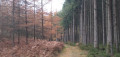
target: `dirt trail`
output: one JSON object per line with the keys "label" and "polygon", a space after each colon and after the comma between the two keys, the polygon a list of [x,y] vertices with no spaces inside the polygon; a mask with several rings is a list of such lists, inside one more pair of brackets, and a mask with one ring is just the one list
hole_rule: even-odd
{"label": "dirt trail", "polygon": [[65,49],[57,56],[60,57],[86,57],[87,55],[87,51],[80,50],[78,46],[75,46],[65,45]]}

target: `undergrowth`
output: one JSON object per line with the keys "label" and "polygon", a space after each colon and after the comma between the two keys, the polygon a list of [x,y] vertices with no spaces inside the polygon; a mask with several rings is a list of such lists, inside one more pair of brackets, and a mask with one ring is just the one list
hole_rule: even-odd
{"label": "undergrowth", "polygon": [[85,45],[79,44],[80,49],[85,50],[89,51],[88,52],[88,53],[87,57],[120,57],[120,53],[117,53],[115,50],[115,48],[113,48],[114,54],[114,56],[109,56],[111,55],[106,54],[106,46],[100,45],[99,44],[99,49],[95,48],[91,45]]}
{"label": "undergrowth", "polygon": [[76,44],[71,42],[69,42],[65,43],[71,46],[76,46]]}

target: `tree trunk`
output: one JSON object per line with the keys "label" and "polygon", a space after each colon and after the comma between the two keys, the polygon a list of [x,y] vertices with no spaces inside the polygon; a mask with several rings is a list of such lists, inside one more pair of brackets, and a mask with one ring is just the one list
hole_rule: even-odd
{"label": "tree trunk", "polygon": [[[20,11],[21,11],[20,6],[20,0],[19,3],[19,14],[18,12],[19,16],[18,24],[19,25],[21,17],[20,14],[21,16]],[[18,45],[20,42],[20,27],[18,26]]]}
{"label": "tree trunk", "polygon": [[41,17],[42,23],[42,40],[44,37],[44,32],[43,34],[44,28],[43,23],[44,25],[43,19],[44,21],[43,17],[43,13],[44,15],[43,10],[43,0],[41,0],[41,4],[42,10],[42,19]]}
{"label": "tree trunk", "polygon": [[75,43],[74,39],[75,41],[75,27],[74,24],[75,26],[75,22],[74,19],[75,21],[74,13],[73,11],[73,43]]}
{"label": "tree trunk", "polygon": [[[2,21],[2,7],[1,4],[2,6],[2,1],[0,0],[0,18]],[[0,24],[0,36],[2,33],[2,22],[0,22],[1,26]]]}
{"label": "tree trunk", "polygon": [[51,3],[51,36],[50,40],[52,41],[52,28],[53,30],[52,26],[53,22],[52,13],[52,1]]}
{"label": "tree trunk", "polygon": [[105,21],[104,14],[105,16],[104,11],[104,0],[102,0],[102,22],[103,26],[102,24],[103,30],[103,46],[105,46]]}
{"label": "tree trunk", "polygon": [[98,48],[98,40],[97,27],[97,6],[96,2],[98,1],[94,0],[94,48]]}
{"label": "tree trunk", "polygon": [[80,43],[82,43],[83,35],[82,37],[83,30],[82,32],[83,28],[82,30],[83,26],[83,11],[82,13],[83,9],[82,10],[83,6],[84,5],[81,5],[81,9],[80,18]]}
{"label": "tree trunk", "polygon": [[118,30],[117,26],[117,22],[116,13],[116,0],[113,0],[113,17],[114,21],[113,19],[114,25],[114,37],[116,44],[115,42],[116,46],[116,51],[118,52],[119,51],[118,42],[118,35],[117,30]]}
{"label": "tree trunk", "polygon": [[111,0],[107,0],[107,5],[108,11],[107,9],[108,13],[108,17],[107,22],[108,22],[108,26],[107,31],[108,29],[107,33],[108,31],[107,36],[107,53],[111,55],[113,55],[112,46],[112,28],[111,24],[112,26],[111,19],[112,21],[111,14],[111,6],[110,6],[112,1]]}
{"label": "tree trunk", "polygon": [[13,26],[12,24],[13,28],[12,32],[13,34],[12,34],[13,46],[15,45],[14,39],[14,31],[15,27],[14,26],[14,22],[15,16],[14,15],[15,7],[14,3],[15,5],[15,0],[13,0],[13,13],[12,11],[13,15],[12,13],[13,17],[13,21],[12,19]]}
{"label": "tree trunk", "polygon": [[85,4],[86,0],[83,1],[84,5],[84,8],[83,13],[84,11],[83,18],[84,16],[83,20],[84,18],[83,23],[83,44],[86,45],[87,44],[86,41],[86,6],[85,8],[86,5]]}
{"label": "tree trunk", "polygon": [[35,37],[36,33],[36,24],[35,26],[36,22],[35,10],[36,12],[35,7],[35,0],[34,1],[34,42],[35,40],[36,35]]}
{"label": "tree trunk", "polygon": [[26,44],[28,44],[28,28],[27,23],[28,25],[27,20],[27,0],[25,0],[25,13],[26,25]]}

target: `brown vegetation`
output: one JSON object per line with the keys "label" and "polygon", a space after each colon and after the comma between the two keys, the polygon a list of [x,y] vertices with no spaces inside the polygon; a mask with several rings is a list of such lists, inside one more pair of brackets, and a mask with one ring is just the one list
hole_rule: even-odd
{"label": "brown vegetation", "polygon": [[54,41],[39,40],[36,40],[34,43],[34,39],[29,39],[29,43],[27,46],[25,43],[25,38],[22,38],[20,44],[17,44],[17,41],[15,41],[16,46],[13,47],[12,45],[12,41],[9,40],[4,38],[4,40],[3,38],[0,42],[0,57],[27,57],[25,56],[30,57],[53,57],[56,53],[54,52],[59,52],[61,49],[62,51],[62,49],[64,45],[63,43]]}

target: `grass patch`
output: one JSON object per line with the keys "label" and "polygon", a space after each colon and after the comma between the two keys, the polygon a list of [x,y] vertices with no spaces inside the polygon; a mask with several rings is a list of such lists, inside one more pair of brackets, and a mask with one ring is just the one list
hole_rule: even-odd
{"label": "grass patch", "polygon": [[[88,53],[87,57],[110,57],[110,55],[106,54],[105,46],[102,46],[100,45],[99,49],[94,48],[92,45],[85,45],[79,44],[80,49],[85,50],[89,51],[88,52]],[[117,54],[117,56],[118,56],[118,55]]]}
{"label": "grass patch", "polygon": [[91,45],[85,45],[79,44],[80,49],[85,50],[89,50],[93,48]]}
{"label": "grass patch", "polygon": [[71,46],[76,46],[76,43],[69,42],[65,43]]}
{"label": "grass patch", "polygon": [[120,57],[120,53],[117,53],[113,56],[116,57]]}
{"label": "grass patch", "polygon": [[87,57],[120,57],[120,53],[117,52],[114,44],[113,49],[114,56],[110,56],[109,54],[106,54],[106,47],[108,46],[104,46],[100,44],[99,47],[99,49],[94,48],[92,45],[85,45],[79,44],[80,49],[88,51],[88,53]]}

